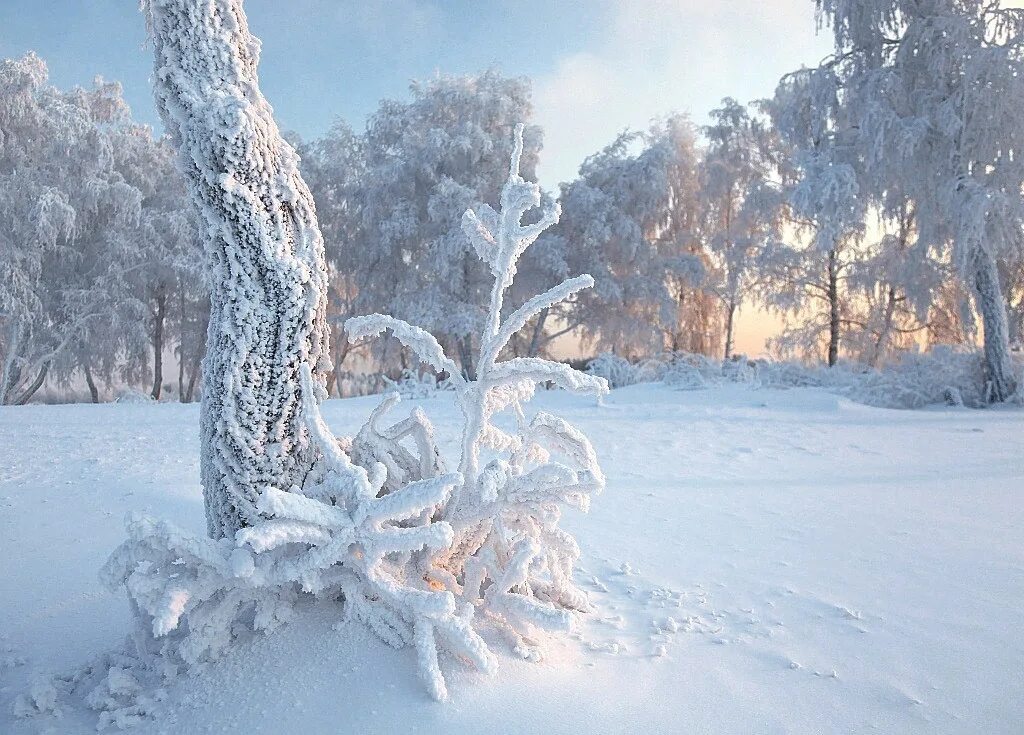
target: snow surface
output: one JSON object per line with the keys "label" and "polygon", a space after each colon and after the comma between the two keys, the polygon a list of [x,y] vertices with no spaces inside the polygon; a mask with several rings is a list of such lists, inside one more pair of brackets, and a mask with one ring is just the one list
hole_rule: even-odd
{"label": "snow surface", "polygon": [[[543,663],[522,662],[501,649],[496,679],[444,661],[453,700],[433,703],[417,679],[412,650],[392,650],[356,622],[334,629],[338,611],[314,604],[278,633],[248,641],[169,687],[158,716],[134,732],[450,732],[954,733],[1016,733],[1024,716],[1024,554],[1021,488],[1024,412],[1015,409],[898,411],[860,406],[813,389],[756,390],[734,385],[699,391],[675,391],[662,385],[638,385],[613,392],[603,403],[554,392],[538,395],[534,408],[558,412],[590,435],[609,479],[588,516],[568,513],[564,521],[584,550],[577,579],[598,606],[574,638],[551,642]],[[44,681],[119,647],[131,626],[127,603],[98,585],[97,570],[124,536],[123,515],[142,510],[201,534],[205,527],[198,467],[198,413],[195,404],[107,404],[9,407],[0,410],[0,733],[95,732],[96,715],[60,697],[54,705]],[[379,398],[326,401],[322,411],[336,433],[353,433]],[[457,450],[457,411],[450,392],[423,400],[449,457]],[[15,718],[15,699],[31,691],[62,714]]]}

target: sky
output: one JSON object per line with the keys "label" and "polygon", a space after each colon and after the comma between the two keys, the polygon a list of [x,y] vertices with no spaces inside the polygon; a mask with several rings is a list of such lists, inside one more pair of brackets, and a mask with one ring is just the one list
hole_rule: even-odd
{"label": "sky", "polygon": [[[382,98],[405,98],[410,81],[440,74],[467,74],[493,67],[505,74],[533,79],[535,120],[545,130],[545,145],[537,175],[548,190],[573,177],[582,160],[611,141],[623,128],[644,128],[651,119],[674,112],[689,112],[699,125],[726,95],[745,102],[771,95],[780,76],[803,65],[816,65],[830,50],[828,33],[816,33],[813,0],[525,0],[510,2],[488,0],[246,0],[250,28],[263,42],[259,80],[282,128],[310,139],[324,133],[335,119],[342,118],[359,130]],[[150,91],[151,56],[144,21],[133,0],[0,0],[0,57],[18,56],[32,49],[48,62],[52,84],[62,87],[90,84],[96,75],[121,82],[136,119],[160,128]],[[739,347],[757,354],[774,323],[752,313],[742,316]]]}

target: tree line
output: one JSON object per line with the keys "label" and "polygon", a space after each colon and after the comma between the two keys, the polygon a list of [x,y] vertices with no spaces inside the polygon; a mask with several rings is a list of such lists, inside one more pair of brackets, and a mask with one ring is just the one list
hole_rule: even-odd
{"label": "tree line", "polygon": [[[684,114],[668,115],[641,131],[626,131],[582,162],[577,177],[544,196],[562,202],[563,216],[524,256],[508,298],[510,309],[576,272],[592,273],[596,287],[540,312],[506,347],[517,356],[549,355],[558,337],[574,335],[582,355],[608,350],[635,360],[669,350],[733,357],[739,307],[767,308],[785,316],[785,330],[771,342],[776,354],[835,363],[842,357],[880,367],[904,350],[941,344],[983,345],[990,395],[1003,400],[1016,390],[1010,351],[1024,328],[1024,258],[1020,108],[1024,109],[1021,12],[988,2],[883,2],[820,1],[820,21],[834,30],[835,53],[819,65],[784,76],[772,98],[745,104],[726,98],[700,127]],[[0,65],[0,402],[24,403],[46,383],[60,390],[84,380],[95,402],[119,385],[140,386],[159,400],[169,384],[182,402],[198,396],[210,306],[203,274],[205,233],[190,206],[168,142],[132,120],[117,84],[99,82],[91,89],[57,90],[47,83],[45,62],[31,54]],[[544,135],[533,119],[530,82],[491,71],[472,76],[440,77],[412,85],[406,100],[383,100],[360,133],[339,120],[323,137],[305,141],[293,136],[325,240],[329,299],[327,320],[334,330],[355,314],[387,313],[427,328],[471,377],[491,277],[460,230],[463,211],[496,202],[505,179],[514,125],[525,122],[522,176],[534,181]],[[335,396],[359,390],[358,373],[399,374],[416,363],[394,339],[356,347],[332,338],[328,387]],[[172,355],[176,376],[165,370],[165,355]]]}

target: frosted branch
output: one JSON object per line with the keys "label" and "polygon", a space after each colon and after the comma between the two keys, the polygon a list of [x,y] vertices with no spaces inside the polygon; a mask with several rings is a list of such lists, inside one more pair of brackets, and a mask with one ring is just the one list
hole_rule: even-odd
{"label": "frosted branch", "polygon": [[400,343],[412,350],[422,362],[432,367],[439,372],[447,372],[453,381],[461,381],[461,374],[454,362],[444,354],[443,350],[435,338],[423,329],[391,316],[379,314],[373,314],[364,316],[352,317],[345,322],[345,327],[350,343],[365,337],[374,337],[389,329]]}

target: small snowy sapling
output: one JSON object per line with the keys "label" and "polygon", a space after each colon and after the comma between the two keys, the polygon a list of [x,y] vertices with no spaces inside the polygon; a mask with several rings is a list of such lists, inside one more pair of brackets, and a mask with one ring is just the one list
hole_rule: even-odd
{"label": "small snowy sapling", "polygon": [[[594,283],[588,274],[571,279],[529,300],[502,321],[502,303],[523,252],[560,216],[557,205],[534,224],[522,225],[523,214],[540,204],[540,187],[519,177],[523,127],[517,127],[509,178],[501,193],[500,212],[486,205],[466,213],[462,226],[478,254],[495,277],[473,381],[464,377],[431,334],[394,317],[378,314],[352,318],[345,324],[351,341],[390,331],[424,363],[448,375],[464,417],[459,470],[449,473],[433,439],[434,429],[420,409],[391,427],[381,423],[399,397],[388,396],[350,443],[333,437],[318,411],[323,392],[309,364],[300,365],[299,418],[304,442],[320,457],[300,486],[259,488],[258,521],[223,539],[196,537],[146,517],[129,519],[129,538],[108,561],[103,574],[110,587],[125,587],[140,623],[136,644],[145,661],[168,671],[214,656],[229,644],[240,621],[266,631],[287,619],[300,592],[328,600],[343,599],[347,617],[364,622],[389,645],[415,647],[426,686],[437,700],[448,698],[438,654],[443,650],[487,673],[494,669],[494,656],[481,635],[485,628],[501,632],[523,658],[538,659],[537,632],[569,630],[574,612],[589,610],[587,596],[572,583],[573,566],[580,553],[574,537],[558,527],[563,505],[587,511],[591,495],[601,491],[606,481],[589,440],[567,421],[542,411],[529,418],[523,408],[538,384],[551,383],[576,393],[606,394],[607,381],[540,358],[498,359],[511,337],[538,313]],[[507,411],[515,428],[499,428],[491,420]],[[411,437],[413,450],[400,443]]]}

